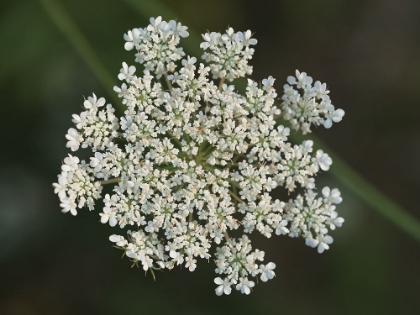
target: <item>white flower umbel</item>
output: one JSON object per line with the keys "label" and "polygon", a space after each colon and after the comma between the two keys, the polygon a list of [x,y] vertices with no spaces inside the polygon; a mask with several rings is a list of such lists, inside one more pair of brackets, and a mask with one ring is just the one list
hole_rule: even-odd
{"label": "white flower umbel", "polygon": [[342,120],[345,112],[341,109],[335,109],[331,102],[329,95],[329,91],[326,87],[326,83],[322,83],[318,80],[312,86],[313,79],[304,72],[301,73],[296,69],[296,77],[289,76],[287,80],[289,84],[284,84],[284,94],[282,98],[283,102],[284,118],[290,121],[292,128],[298,130],[302,130],[303,134],[310,133],[310,128],[312,124],[317,126],[322,125],[327,129],[331,127],[333,122],[338,122]]}
{"label": "white flower umbel", "polygon": [[230,81],[239,77],[243,77],[252,73],[252,66],[248,65],[248,60],[252,59],[255,50],[249,46],[257,44],[257,40],[253,38],[250,30],[244,32],[234,32],[233,28],[230,28],[223,34],[213,32],[202,35],[204,40],[204,41],[200,46],[205,52],[202,57],[205,61],[209,63],[214,79],[219,78],[223,80],[226,79]]}
{"label": "white flower umbel", "polygon": [[[288,78],[282,106],[276,106],[277,95],[274,85],[275,79],[270,76],[259,83],[248,78],[245,95],[237,92],[235,86],[223,83],[253,73],[248,63],[254,52],[252,46],[257,43],[249,31],[236,33],[230,27],[225,34],[207,33],[201,46],[205,52],[203,57],[207,64],[199,63],[195,57],[186,56],[179,44],[181,38],[188,36],[187,28],[174,21],[165,22],[158,16],[145,29],[134,29],[124,35],[126,50],[136,49],[136,61],[142,65],[142,72],[124,62],[118,77],[123,83],[114,88],[125,107],[123,115],[118,118],[112,105],[94,94],[84,102],[82,113],[73,116],[74,128],[70,128],[66,136],[68,146],[72,151],[89,148],[93,153],[86,162],[73,155],[66,157],[54,188],[60,199],[62,211],[75,215],[80,208],[94,209],[95,200],[102,199],[101,222],[117,229],[129,228],[127,236],[112,234],[109,239],[133,261],[145,270],[168,269],[181,265],[194,272],[200,258],[208,260],[213,256],[216,266],[216,295],[230,294],[232,288],[249,295],[258,279],[264,282],[274,278],[274,262],[263,263],[265,252],[252,248],[249,236],[254,230],[268,238],[274,235],[286,235],[304,238],[308,246],[317,248],[319,254],[328,249],[333,240],[329,233],[345,221],[337,215],[336,207],[342,200],[338,189],[323,188],[321,195],[316,188],[315,177],[322,171],[327,171],[333,162],[328,154],[320,150],[314,152],[312,140],[292,145],[288,139],[290,130],[279,123],[282,107],[285,119],[290,120],[293,128],[309,133],[311,124],[330,127],[332,121],[339,122],[345,112],[333,108],[325,84],[315,82],[303,72]],[[282,188],[289,193],[291,200],[284,202],[273,197],[273,190]],[[106,194],[101,194],[104,185],[111,185]]]}

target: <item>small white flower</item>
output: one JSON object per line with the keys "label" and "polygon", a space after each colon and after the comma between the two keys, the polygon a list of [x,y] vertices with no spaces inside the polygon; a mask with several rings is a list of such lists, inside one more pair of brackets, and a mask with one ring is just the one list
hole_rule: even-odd
{"label": "small white flower", "polygon": [[340,191],[336,188],[335,188],[331,190],[330,189],[329,187],[325,187],[322,189],[322,193],[326,199],[326,201],[333,202],[331,203],[338,204],[342,202],[341,194]]}
{"label": "small white flower", "polygon": [[95,152],[95,153],[94,157],[91,157],[90,160],[90,166],[93,167],[95,172],[100,172],[105,165],[106,167],[106,162],[104,158],[103,159],[103,154],[99,152]]}
{"label": "small white flower", "polygon": [[326,95],[330,93],[330,92],[327,88],[327,87],[326,83],[321,83],[320,81],[316,81],[313,86],[312,91],[316,97],[321,98],[325,97]]}
{"label": "small white flower", "polygon": [[333,240],[333,238],[331,236],[327,235],[328,236],[320,237],[320,239],[318,247],[318,253],[323,253],[324,251],[329,249],[329,245],[332,244]]}
{"label": "small white flower", "polygon": [[320,168],[324,171],[328,171],[332,163],[332,159],[330,158],[328,154],[324,153],[322,150],[318,150],[316,154],[316,155],[315,159]]}
{"label": "small white flower", "polygon": [[116,243],[117,246],[123,246],[127,245],[127,242],[123,236],[112,234],[109,238],[110,241]]}
{"label": "small white flower", "polygon": [[65,196],[68,182],[66,176],[62,174],[59,174],[58,177],[58,183],[54,183],[53,186],[55,189],[54,188],[54,193],[58,194],[60,199],[63,199]]}
{"label": "small white flower", "polygon": [[127,81],[133,78],[133,74],[134,74],[136,70],[135,66],[132,66],[128,67],[128,66],[124,61],[123,63],[123,68],[121,68],[120,72],[118,75],[118,79],[121,80],[127,80]]}
{"label": "small white flower", "polygon": [[332,211],[331,214],[331,221],[330,228],[331,230],[335,230],[336,227],[341,227],[345,220],[343,218],[339,217],[338,218],[338,213],[336,211]]}
{"label": "small white flower", "polygon": [[262,82],[262,84],[266,87],[273,86],[274,84],[275,79],[271,76],[270,75],[267,79],[263,79]]}
{"label": "small white flower", "polygon": [[289,233],[290,232],[288,228],[287,229],[288,222],[286,220],[282,220],[276,227],[276,231],[275,231],[277,235],[285,235]]}
{"label": "small white flower", "polygon": [[242,278],[238,281],[240,281],[236,286],[236,288],[239,292],[240,290],[242,294],[246,294],[246,295],[250,294],[251,290],[255,285],[255,282],[251,281],[250,281],[246,278]]}
{"label": "small white flower", "polygon": [[231,284],[229,279],[225,278],[224,280],[219,277],[218,277],[214,279],[214,283],[218,285],[220,285],[215,289],[216,295],[221,296],[224,292],[224,294],[229,295],[231,292]]}
{"label": "small white flower", "polygon": [[184,26],[180,23],[179,22],[177,23],[173,20],[168,23],[170,26],[171,33],[176,37],[180,37],[185,38],[189,36],[188,29],[188,27]]}
{"label": "small white flower", "polygon": [[110,208],[106,207],[103,209],[103,213],[100,213],[101,219],[101,223],[105,224],[105,223],[109,222],[109,225],[112,227],[116,226],[117,222],[117,220],[115,216],[115,214]]}
{"label": "small white flower", "polygon": [[73,156],[69,154],[64,160],[64,165],[61,167],[64,172],[68,172],[75,171],[78,169],[78,165],[80,161],[78,157],[74,156]]}
{"label": "small white flower", "polygon": [[334,111],[332,116],[332,120],[337,123],[341,121],[345,113],[342,109],[338,109]]}
{"label": "small white flower", "polygon": [[276,264],[271,262],[266,265],[260,265],[261,273],[260,279],[264,282],[266,282],[274,278],[275,274],[273,270],[276,268]]}
{"label": "small white flower", "polygon": [[76,211],[77,204],[76,206],[75,200],[70,198],[64,197],[61,201],[60,207],[62,207],[62,212],[64,213],[69,212],[74,216],[78,215],[77,214],[77,209]]}
{"label": "small white flower", "polygon": [[66,139],[69,140],[66,145],[66,147],[70,148],[72,151],[76,151],[78,150],[81,143],[84,139],[83,138],[78,132],[76,129],[72,128],[70,128],[66,136]]}
{"label": "small white flower", "polygon": [[185,258],[185,259],[186,262],[185,267],[189,269],[189,271],[193,272],[196,269],[197,265],[197,261],[191,257],[189,257],[189,256]]}
{"label": "small white flower", "polygon": [[127,41],[124,46],[127,51],[128,51],[132,50],[135,46],[140,33],[139,29],[133,29],[132,31],[128,31],[127,34],[124,34],[124,40],[126,40]]}
{"label": "small white flower", "polygon": [[105,105],[105,100],[106,99],[102,98],[97,99],[97,97],[93,92],[93,97],[90,97],[90,95],[86,101],[85,99],[84,106],[85,108],[89,110],[98,110],[96,109]]}
{"label": "small white flower", "polygon": [[287,79],[288,83],[293,85],[297,85],[298,88],[304,88],[311,85],[313,81],[312,77],[308,76],[306,72],[302,72],[302,73],[297,70],[296,71],[296,78],[291,76],[290,75]]}
{"label": "small white flower", "polygon": [[171,250],[169,255],[173,260],[175,262],[179,265],[183,263],[184,262],[184,258],[182,254],[181,253],[174,250]]}

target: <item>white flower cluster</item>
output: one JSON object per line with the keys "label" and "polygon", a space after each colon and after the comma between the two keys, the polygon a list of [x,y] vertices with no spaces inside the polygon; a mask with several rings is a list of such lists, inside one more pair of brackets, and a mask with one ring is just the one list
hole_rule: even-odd
{"label": "white flower cluster", "polygon": [[311,123],[317,126],[322,125],[328,129],[332,126],[332,122],[341,122],[345,112],[341,109],[335,109],[331,102],[329,95],[329,91],[324,83],[316,81],[312,87],[313,79],[304,72],[301,73],[296,69],[296,77],[290,76],[287,78],[288,84],[284,84],[284,94],[282,98],[283,102],[284,118],[290,121],[292,128],[297,130],[301,129],[304,134],[310,133]]}
{"label": "white flower cluster", "polygon": [[161,17],[150,19],[151,24],[146,28],[137,28],[127,32],[123,38],[127,41],[124,48],[131,51],[134,47],[137,51],[136,58],[137,62],[144,64],[145,68],[151,71],[155,71],[156,78],[158,79],[166,73],[175,71],[176,66],[175,62],[181,59],[185,54],[182,48],[178,46],[181,38],[188,37],[187,27],[183,26],[179,23],[173,20],[168,22],[162,21]]}
{"label": "white flower cluster", "polygon": [[219,78],[231,81],[237,78],[252,74],[252,66],[248,65],[248,60],[252,59],[255,50],[249,46],[257,44],[257,40],[253,38],[250,30],[243,32],[234,33],[233,28],[229,28],[224,35],[215,32],[207,33],[202,36],[205,42],[201,43],[200,47],[205,50],[209,50],[209,52],[205,52],[202,57],[210,66],[213,77],[215,79]]}
{"label": "white flower cluster", "polygon": [[[210,259],[214,255],[216,266],[216,295],[230,294],[232,288],[249,295],[257,277],[264,282],[274,277],[275,263],[263,263],[265,252],[252,248],[248,235],[256,231],[269,239],[273,234],[305,238],[307,246],[316,247],[321,254],[333,242],[329,232],[342,225],[344,220],[337,216],[336,207],[342,200],[337,189],[323,188],[321,197],[317,198],[315,177],[321,170],[327,171],[332,163],[331,158],[321,150],[314,152],[312,141],[306,141],[296,146],[288,141],[289,129],[279,124],[280,110],[275,103],[277,94],[273,86],[275,80],[270,76],[259,84],[249,79],[245,94],[238,93],[233,85],[223,84],[224,79],[230,80],[250,74],[253,69],[246,64],[254,52],[249,46],[256,44],[249,31],[236,33],[230,27],[224,35],[214,33],[202,35],[205,41],[201,46],[212,52],[204,55],[207,66],[188,56],[182,59],[184,52],[178,46],[180,37],[188,36],[186,27],[174,21],[165,22],[158,17],[147,28],[130,30],[125,36],[127,50],[137,49],[136,60],[144,66],[142,74],[137,75],[135,67],[124,63],[118,77],[123,83],[114,89],[125,106],[125,112],[119,119],[115,117],[113,107],[94,95],[84,102],[84,111],[79,115],[72,115],[76,128],[69,129],[67,146],[73,151],[83,148],[90,148],[93,154],[88,163],[70,155],[66,159],[54,188],[60,199],[63,211],[77,215],[77,210],[86,206],[93,211],[95,200],[102,199],[104,205],[100,217],[101,222],[120,229],[130,228],[126,237],[117,233],[110,236],[110,241],[123,250],[128,257],[145,270],[168,269],[180,264],[191,271],[196,270],[198,258]],[[284,96],[286,117],[304,117],[300,126],[328,119],[337,120],[331,110],[321,111],[319,104],[329,103],[325,86],[314,90],[308,77],[298,74],[298,81],[289,78],[289,82],[304,90],[304,99],[319,106],[310,117],[306,111],[295,112],[294,100],[301,102],[298,95],[289,88]],[[297,189],[301,193],[286,203],[274,198],[269,194],[282,187],[291,194]],[[101,195],[103,185],[113,185],[105,196]],[[209,78],[211,72],[220,81],[217,85]],[[175,71],[179,59],[179,70]]]}

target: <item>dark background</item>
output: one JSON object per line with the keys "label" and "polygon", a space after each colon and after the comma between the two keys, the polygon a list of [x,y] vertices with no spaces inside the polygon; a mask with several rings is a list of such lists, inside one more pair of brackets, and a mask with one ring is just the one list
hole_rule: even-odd
{"label": "dark background", "polygon": [[[341,189],[345,201],[337,208],[346,221],[343,227],[333,232],[334,242],[332,249],[321,255],[304,245],[304,241],[281,237],[263,239],[256,236],[254,245],[266,251],[267,260],[277,263],[276,279],[256,286],[249,297],[234,291],[230,296],[216,297],[214,293],[214,264],[200,261],[194,273],[178,268],[170,272],[158,273],[156,282],[140,269],[130,267],[130,262],[114,249],[108,239],[114,229],[99,223],[99,211],[81,211],[78,217],[61,214],[58,199],[53,193],[52,183],[60,171],[61,162],[69,151],[64,136],[71,125],[71,114],[80,112],[83,98],[94,92],[111,100],[112,87],[105,88],[53,22],[39,2],[32,0],[3,0],[0,5],[0,61],[1,110],[0,187],[0,314],[254,314],[416,314],[418,310],[420,244],[385,219],[346,189]],[[199,32],[224,31],[228,25],[237,30],[252,29],[258,41],[254,60],[254,78],[260,80],[270,75],[277,78],[276,86],[280,94],[287,76],[298,69],[328,84],[334,104],[346,111],[345,119],[328,131],[319,129],[315,133],[349,164],[393,200],[419,219],[420,126],[420,1],[401,0],[255,1],[233,0],[198,1],[194,0],[161,1],[177,14],[166,19],[178,18]],[[125,1],[83,0],[58,0],[75,21],[106,68],[115,78],[123,61],[134,65],[133,53],[124,51],[122,35],[129,29],[146,26],[149,21]],[[317,179],[324,184],[342,188],[328,173]],[[147,1],[140,1],[149,9]]]}

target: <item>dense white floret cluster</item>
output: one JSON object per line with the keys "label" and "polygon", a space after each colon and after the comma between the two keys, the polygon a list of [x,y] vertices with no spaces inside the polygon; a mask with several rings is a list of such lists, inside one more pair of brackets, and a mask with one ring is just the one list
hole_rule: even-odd
{"label": "dense white floret cluster", "polygon": [[204,42],[200,46],[205,52],[202,57],[209,65],[214,79],[226,79],[231,81],[237,78],[252,74],[252,66],[248,65],[248,60],[250,60],[254,53],[254,49],[249,46],[257,44],[257,40],[253,38],[250,30],[243,32],[234,32],[233,28],[229,28],[224,35],[216,32],[207,33],[203,35]]}
{"label": "dense white floret cluster", "polygon": [[296,69],[296,77],[290,76],[287,78],[288,84],[284,84],[284,94],[282,98],[283,102],[284,118],[290,121],[292,129],[302,130],[303,134],[310,133],[310,128],[312,124],[317,126],[322,125],[327,129],[331,127],[333,122],[338,122],[342,120],[345,112],[341,109],[335,109],[331,102],[329,95],[329,91],[324,83],[317,81],[312,86],[313,79],[304,72],[301,73]]}
{"label": "dense white floret cluster", "polygon": [[[273,278],[276,265],[272,262],[264,263],[265,252],[252,248],[249,235],[256,231],[269,239],[273,234],[304,238],[308,246],[317,248],[319,254],[328,249],[333,240],[329,233],[345,221],[337,215],[336,206],[342,201],[339,190],[324,187],[321,194],[317,193],[315,178],[320,171],[327,171],[333,161],[322,150],[314,151],[312,140],[294,145],[289,142],[289,129],[280,124],[281,110],[275,103],[277,97],[272,76],[258,83],[248,78],[245,94],[238,93],[234,85],[223,84],[225,79],[230,80],[250,74],[253,68],[247,64],[255,51],[248,46],[257,44],[250,31],[236,33],[230,27],[225,34],[215,33],[204,34],[201,46],[206,52],[203,57],[208,64],[198,63],[196,57],[186,56],[179,45],[180,38],[188,35],[187,28],[174,21],[164,22],[159,16],[146,29],[133,29],[124,36],[127,50],[136,49],[136,61],[143,65],[143,72],[138,74],[135,67],[124,64],[118,76],[123,84],[114,88],[125,107],[124,115],[117,118],[111,105],[94,95],[85,100],[83,112],[72,117],[76,128],[69,128],[67,147],[76,152],[79,148],[90,148],[93,153],[88,162],[71,155],[64,159],[61,172],[54,186],[61,202],[62,211],[75,215],[83,207],[94,210],[95,200],[102,199],[101,222],[120,229],[130,228],[126,237],[116,232],[109,240],[123,250],[128,257],[145,270],[170,269],[180,264],[190,271],[196,270],[198,258],[214,259],[216,266],[216,295],[229,294],[233,288],[248,295],[258,278],[264,282]],[[298,72],[296,78],[289,77],[283,98],[284,118],[290,120],[294,128],[307,132],[312,124],[330,127],[332,121],[338,122],[345,113],[332,107],[325,85],[318,82],[312,87],[312,78]],[[274,197],[281,188],[288,192],[290,200],[284,202]],[[113,185],[106,195],[101,194],[103,185]],[[218,84],[208,77],[212,74]],[[302,95],[291,86],[303,91]]]}
{"label": "dense white floret cluster", "polygon": [[[161,16],[155,19],[153,17],[150,21],[151,24],[146,28],[136,28],[124,35],[126,42],[124,48],[131,51],[134,47],[137,51],[135,61],[143,64],[146,69],[155,73],[155,77],[158,79],[163,75],[174,71],[176,67],[175,62],[181,59],[185,54],[182,47],[178,46],[181,38],[188,37],[187,27],[182,25],[173,20],[168,22],[162,21]],[[127,71],[127,67],[121,73],[130,77],[134,71]],[[120,75],[119,79],[123,81],[124,77]]]}

